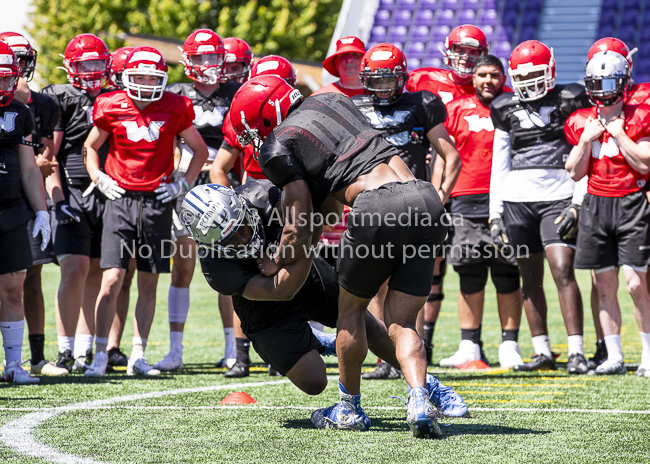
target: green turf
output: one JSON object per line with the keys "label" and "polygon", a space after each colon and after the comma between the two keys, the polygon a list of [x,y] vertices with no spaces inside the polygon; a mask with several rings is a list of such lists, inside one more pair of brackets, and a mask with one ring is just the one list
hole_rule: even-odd
{"label": "green turf", "polygon": [[[545,283],[548,297],[550,335],[554,351],[562,353],[559,371],[529,374],[493,372],[463,372],[431,368],[445,384],[451,385],[464,397],[473,413],[470,419],[442,420],[444,439],[423,441],[412,438],[404,422],[405,411],[391,395],[406,397],[404,381],[362,381],[363,403],[374,424],[368,433],[350,433],[314,430],[309,421],[311,409],[332,404],[337,398],[335,358],[326,358],[330,380],[327,390],[317,398],[307,396],[288,383],[177,394],[114,403],[105,406],[62,413],[40,424],[33,432],[38,441],[62,452],[106,462],[124,463],[347,462],[416,462],[465,463],[650,462],[650,414],[624,414],[564,411],[568,409],[650,411],[650,379],[638,379],[632,373],[619,377],[568,377],[563,369],[567,358],[566,337],[552,280],[548,276]],[[191,290],[192,305],[186,330],[184,355],[185,369],[179,373],[146,380],[126,376],[124,371],[96,381],[77,375],[60,378],[42,378],[40,385],[17,387],[0,383],[0,427],[43,408],[144,393],[279,380],[268,376],[260,363],[248,379],[225,380],[214,364],[224,354],[223,334],[214,292],[208,288],[198,269]],[[455,352],[460,337],[456,312],[458,279],[452,270],[445,281],[445,299],[435,335],[434,362]],[[152,363],[162,358],[168,350],[166,304],[169,277],[164,275],[159,286],[158,309],[146,353]],[[622,284],[620,294],[623,317],[623,339],[626,361],[633,367],[640,361],[641,346],[630,300]],[[58,281],[58,268],[50,264],[44,268],[44,292],[46,296],[46,355],[53,360],[57,352],[53,300]],[[496,362],[500,333],[494,290],[488,287],[483,333],[487,357]],[[258,401],[257,406],[230,408],[219,406],[219,402],[234,390],[245,390]],[[24,456],[0,443],[0,463],[43,463],[48,461]],[[585,316],[585,346],[588,353],[593,352],[595,337],[589,310]],[[525,359],[533,350],[524,317],[519,341]],[[586,272],[577,272],[584,299],[589,302],[589,278]],[[133,324],[129,318],[122,346],[128,354]],[[26,339],[22,359],[30,357]],[[371,369],[374,358],[369,355],[365,369]]]}

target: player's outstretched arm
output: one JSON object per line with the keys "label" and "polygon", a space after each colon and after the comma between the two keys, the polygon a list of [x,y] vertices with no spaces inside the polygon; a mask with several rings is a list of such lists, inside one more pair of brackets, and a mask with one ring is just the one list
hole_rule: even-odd
{"label": "player's outstretched arm", "polygon": [[193,155],[184,177],[187,183],[190,184],[194,181],[202,169],[208,158],[208,148],[200,134],[194,126],[191,126],[178,134],[185,142],[192,151]]}
{"label": "player's outstretched arm", "polygon": [[431,129],[427,134],[428,139],[436,151],[445,162],[445,171],[444,178],[438,192],[444,205],[448,199],[462,167],[460,156],[455,146],[442,122]]}
{"label": "player's outstretched arm", "polygon": [[227,173],[232,169],[237,158],[241,152],[234,147],[229,150],[220,147],[210,169],[210,181],[213,183],[219,184],[230,188],[230,183],[227,177]]}
{"label": "player's outstretched arm", "polygon": [[283,267],[303,256],[306,247],[308,247],[312,240],[313,214],[312,198],[307,184],[303,179],[288,183],[283,187],[282,198],[282,210],[285,216],[285,220],[280,243],[278,250],[273,260],[278,268]]}

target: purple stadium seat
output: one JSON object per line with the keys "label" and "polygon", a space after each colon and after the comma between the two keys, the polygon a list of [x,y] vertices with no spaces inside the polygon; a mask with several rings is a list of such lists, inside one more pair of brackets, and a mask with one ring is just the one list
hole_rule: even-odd
{"label": "purple stadium seat", "polygon": [[437,1],[435,0],[420,0],[418,7],[419,11],[426,10],[435,10],[437,7]]}
{"label": "purple stadium seat", "polygon": [[536,37],[536,28],[534,27],[522,27],[519,36],[518,41],[521,42],[529,40],[534,40]]}
{"label": "purple stadium seat", "polygon": [[380,4],[379,8],[382,9],[392,11],[394,8],[394,0],[380,0]]}
{"label": "purple stadium seat", "polygon": [[612,25],[607,25],[599,28],[598,34],[598,38],[609,37],[613,36],[614,29]]}
{"label": "purple stadium seat", "polygon": [[[641,32],[640,41],[642,42],[646,42],[650,41],[650,27],[645,27],[641,28]],[[642,52],[645,50],[648,55],[650,55],[650,47],[644,47],[646,46],[642,47],[641,46],[640,52]]]}
{"label": "purple stadium seat", "polygon": [[406,44],[404,51],[408,58],[416,58],[420,59],[424,57],[426,45],[421,42],[410,42]]}
{"label": "purple stadium seat", "polygon": [[396,7],[400,9],[411,11],[415,10],[416,6],[416,1],[414,0],[398,0],[397,3]]}
{"label": "purple stadium seat", "polygon": [[388,42],[405,42],[407,39],[407,27],[400,25],[396,26],[390,28],[388,34]]}
{"label": "purple stadium seat", "polygon": [[441,41],[437,42],[433,42],[429,43],[429,45],[427,49],[427,54],[426,54],[428,58],[440,58],[442,55],[442,50],[444,50],[445,46],[445,42]]}
{"label": "purple stadium seat", "polygon": [[510,56],[512,48],[510,42],[506,41],[500,41],[495,48],[494,53],[497,57],[506,57],[506,58]]}
{"label": "purple stadium seat", "polygon": [[417,26],[411,28],[411,33],[410,40],[425,42],[428,39],[429,35],[429,28],[426,26]]}
{"label": "purple stadium seat", "polygon": [[381,42],[385,39],[386,35],[386,27],[382,26],[373,26],[369,40],[372,42]]}
{"label": "purple stadium seat", "polygon": [[514,29],[507,27],[503,26],[498,29],[496,36],[496,39],[499,41],[509,40],[512,38],[513,30]]}
{"label": "purple stadium seat", "polygon": [[[506,0],[504,6],[504,11],[519,11],[522,2],[519,0]],[[484,1],[483,8],[487,10],[488,7]],[[496,7],[492,7],[492,9],[497,9]]]}
{"label": "purple stadium seat", "polygon": [[473,24],[475,21],[475,15],[476,15],[475,11],[470,9],[465,9],[467,10],[462,10],[458,12],[457,19],[457,24]]}
{"label": "purple stadium seat", "polygon": [[466,9],[477,10],[479,5],[479,0],[461,0],[460,7],[462,9]]}
{"label": "purple stadium seat", "polygon": [[641,59],[636,62],[634,67],[636,72],[637,73],[642,74],[646,74],[650,73],[650,59]]}
{"label": "purple stadium seat", "polygon": [[425,67],[442,68],[443,64],[442,59],[440,58],[428,58],[424,60],[423,59],[422,66]]}
{"label": "purple stadium seat", "polygon": [[484,33],[485,33],[488,43],[491,42],[494,32],[494,27],[489,25],[487,25],[482,27],[481,28]]}
{"label": "purple stadium seat", "polygon": [[393,17],[392,25],[397,26],[409,26],[411,23],[412,15],[410,11],[399,10],[395,10],[392,15]]}
{"label": "purple stadium seat", "polygon": [[503,14],[501,23],[504,25],[510,26],[514,27],[516,25],[518,17],[518,13],[516,11],[512,10],[505,10]]}
{"label": "purple stadium seat", "polygon": [[616,21],[617,15],[616,11],[614,10],[602,10],[600,18],[600,25],[614,25]]}
{"label": "purple stadium seat", "polygon": [[635,35],[635,31],[633,27],[625,28],[621,27],[617,35],[619,39],[623,41],[631,47],[634,43]]}
{"label": "purple stadium seat", "polygon": [[625,11],[622,15],[621,22],[621,27],[626,26],[630,26],[634,27],[636,25],[638,18],[638,11],[634,10],[627,10],[629,11]]}
{"label": "purple stadium seat", "polygon": [[447,9],[454,10],[458,8],[459,1],[457,0],[441,0],[439,7],[439,8],[443,9]]}
{"label": "purple stadium seat", "polygon": [[[634,9],[638,10],[640,5],[640,4],[639,0],[625,0],[624,3],[624,10],[627,9]],[[647,9],[647,4],[646,7]]]}
{"label": "purple stadium seat", "polygon": [[485,10],[479,10],[478,18],[478,22],[479,26],[489,25],[494,26],[497,24],[497,11],[493,9],[489,9]]}
{"label": "purple stadium seat", "polygon": [[421,67],[421,59],[415,58],[408,58],[407,56],[407,68],[409,71],[412,70],[417,69]]}
{"label": "purple stadium seat", "polygon": [[401,42],[391,42],[393,46],[394,46],[400,50],[403,50],[404,44]]}
{"label": "purple stadium seat", "polygon": [[536,12],[530,11],[526,11],[523,18],[522,25],[525,26],[537,27],[539,23],[539,16]]}
{"label": "purple stadium seat", "polygon": [[543,0],[527,0],[526,7],[527,10],[541,10],[543,4]]}
{"label": "purple stadium seat", "polygon": [[387,10],[378,10],[375,17],[374,25],[387,26],[390,24],[390,12]]}
{"label": "purple stadium seat", "polygon": [[419,26],[432,26],[434,23],[434,12],[431,10],[420,10],[415,14],[414,25]]}
{"label": "purple stadium seat", "polygon": [[454,11],[450,10],[443,10],[438,12],[436,16],[435,21],[437,25],[442,26],[442,25],[451,27],[454,23]]}
{"label": "purple stadium seat", "polygon": [[441,26],[437,26],[434,30],[431,39],[431,41],[438,42],[444,42],[449,34],[451,29],[449,26],[443,25]]}

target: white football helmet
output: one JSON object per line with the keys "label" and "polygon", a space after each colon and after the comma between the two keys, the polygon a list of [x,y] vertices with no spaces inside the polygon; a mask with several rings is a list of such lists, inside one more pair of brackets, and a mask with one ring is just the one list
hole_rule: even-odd
{"label": "white football helmet", "polygon": [[587,63],[584,80],[587,94],[595,105],[600,106],[609,106],[617,104],[623,99],[631,77],[629,62],[624,56],[616,52],[610,51],[596,53],[591,60]]}
{"label": "white football helmet", "polygon": [[[219,253],[219,257],[230,259],[247,259],[261,256],[263,242],[263,231],[257,211],[253,208],[249,208],[244,198],[231,189],[217,184],[198,185],[189,191],[182,202],[180,218],[192,238],[202,247],[214,249]],[[226,244],[234,235],[238,229],[246,224],[252,228],[252,237],[246,245],[236,247]]]}

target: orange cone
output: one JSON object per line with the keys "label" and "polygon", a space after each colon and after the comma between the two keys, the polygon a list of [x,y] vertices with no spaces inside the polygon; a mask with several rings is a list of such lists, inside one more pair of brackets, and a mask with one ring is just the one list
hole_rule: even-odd
{"label": "orange cone", "polygon": [[252,397],[245,392],[233,392],[222,400],[219,404],[226,405],[249,404],[254,404],[257,402]]}
{"label": "orange cone", "polygon": [[489,366],[484,362],[481,360],[477,360],[479,361],[469,361],[460,365],[455,367],[461,370],[482,370],[489,369]]}

